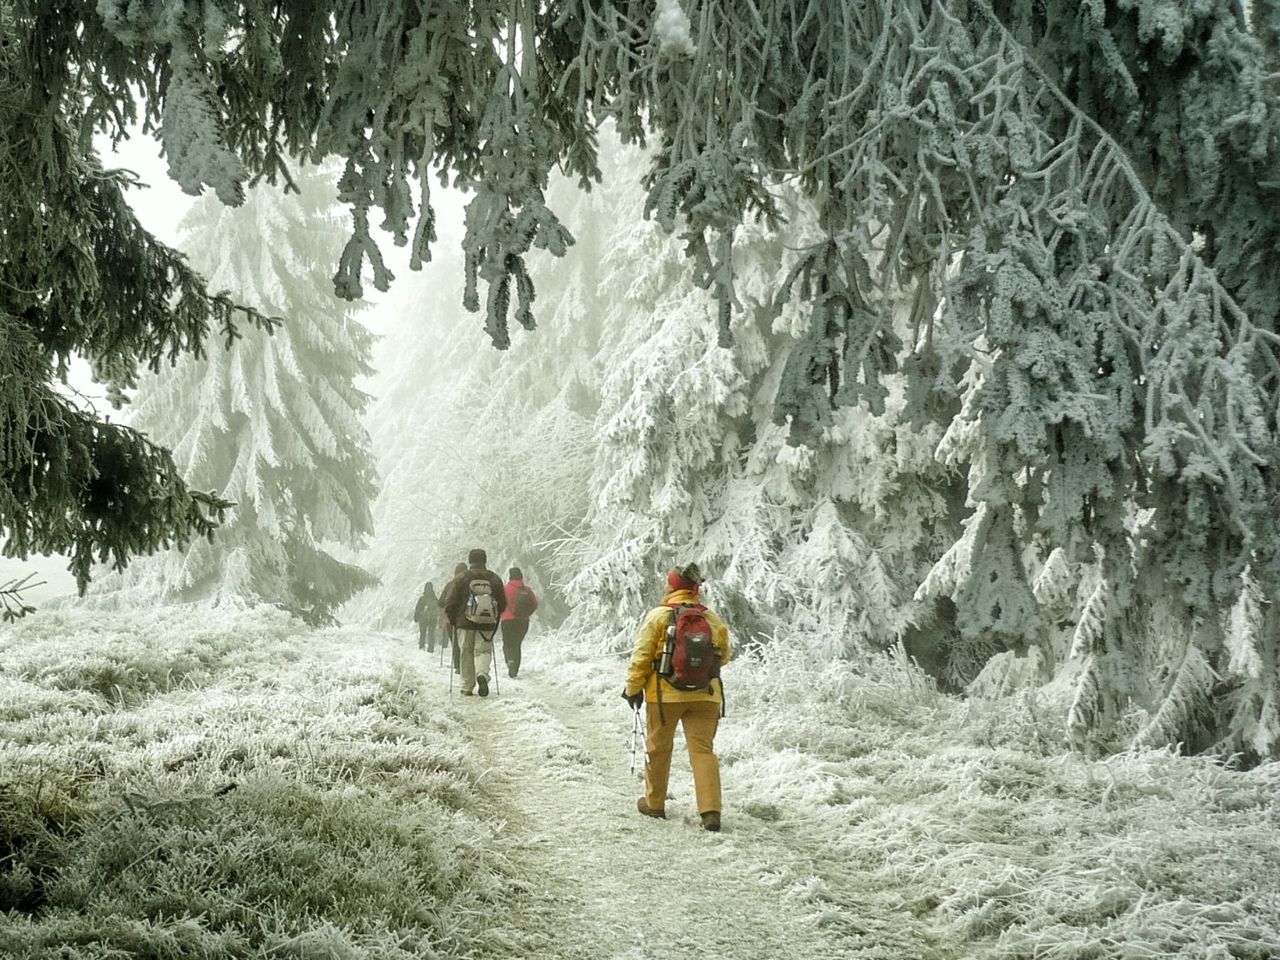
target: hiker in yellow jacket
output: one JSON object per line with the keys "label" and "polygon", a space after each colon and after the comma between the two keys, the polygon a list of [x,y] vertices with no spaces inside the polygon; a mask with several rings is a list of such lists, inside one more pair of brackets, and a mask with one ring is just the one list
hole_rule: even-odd
{"label": "hiker in yellow jacket", "polygon": [[645,780],[646,795],[637,801],[637,810],[647,816],[665,819],[665,805],[676,724],[683,724],[693,776],[698,811],[705,830],[719,831],[721,815],[721,789],[718,761],[712,749],[723,702],[723,689],[718,674],[706,687],[692,690],[679,689],[660,676],[657,672],[674,609],[691,604],[702,611],[721,665],[730,661],[728,630],[722,620],[699,602],[698,594],[703,578],[695,564],[668,572],[667,577],[668,592],[659,606],[650,611],[641,623],[629,666],[623,697],[634,709],[647,702],[647,728]]}

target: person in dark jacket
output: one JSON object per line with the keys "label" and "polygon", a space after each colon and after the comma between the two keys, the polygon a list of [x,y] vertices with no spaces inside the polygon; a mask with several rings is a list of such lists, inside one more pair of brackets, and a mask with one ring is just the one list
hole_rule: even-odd
{"label": "person in dark jacket", "polygon": [[522,570],[517,567],[510,567],[508,581],[505,586],[506,608],[502,614],[500,623],[504,655],[510,678],[517,677],[521,662],[521,647],[530,625],[530,617],[538,608],[538,600],[532,589],[524,583]]}
{"label": "person in dark jacket", "polygon": [[493,640],[498,630],[499,619],[506,606],[504,586],[500,577],[486,568],[487,556],[483,549],[475,548],[469,552],[467,570],[451,591],[445,610],[446,622],[457,628],[459,636],[462,695],[470,696],[475,688],[481,697],[488,696],[489,672],[493,649]]}
{"label": "person in dark jacket", "polygon": [[450,639],[452,666],[453,672],[457,673],[460,669],[460,651],[456,628],[450,625],[445,611],[453,592],[458,589],[460,583],[467,571],[467,565],[463,563],[457,563],[454,569],[452,578],[446,585],[441,593],[438,603],[440,609],[439,614],[445,630]]}
{"label": "person in dark jacket", "polygon": [[419,650],[424,649],[428,652],[434,652],[436,633],[439,621],[438,599],[431,581],[427,581],[415,607],[413,618],[419,629]]}

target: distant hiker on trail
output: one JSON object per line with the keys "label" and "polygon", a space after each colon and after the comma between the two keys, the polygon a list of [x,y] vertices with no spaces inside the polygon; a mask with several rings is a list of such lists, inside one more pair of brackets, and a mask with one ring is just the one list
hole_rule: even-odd
{"label": "distant hiker on trail", "polygon": [[460,650],[456,627],[450,624],[447,612],[447,607],[455,590],[460,589],[460,584],[467,571],[467,566],[464,562],[455,565],[452,579],[445,586],[438,601],[440,616],[450,640],[452,663],[452,670],[457,673],[460,668]]}
{"label": "distant hiker on trail", "polygon": [[508,581],[505,586],[506,608],[502,615],[500,623],[504,656],[510,678],[516,678],[520,667],[522,643],[529,629],[530,618],[538,607],[538,600],[533,590],[524,583],[522,570],[518,567],[510,567]]}
{"label": "distant hiker on trail", "polygon": [[635,710],[647,702],[647,729],[645,779],[646,794],[636,802],[640,814],[665,820],[665,806],[676,724],[682,724],[693,775],[698,810],[704,830],[719,831],[721,819],[721,782],[713,744],[723,706],[723,688],[718,669],[731,658],[727,628],[718,616],[699,602],[698,593],[704,578],[694,563],[667,573],[668,591],[661,604],[644,617],[635,643],[622,696]]}
{"label": "distant hiker on trail", "polygon": [[428,653],[434,651],[436,634],[439,618],[438,600],[432,581],[427,581],[415,607],[413,618],[419,629],[419,650],[425,649]]}
{"label": "distant hiker on trail", "polygon": [[467,569],[459,580],[455,580],[445,610],[446,620],[459,631],[460,663],[463,695],[470,696],[476,687],[481,697],[487,697],[494,636],[498,632],[500,616],[507,605],[504,586],[500,577],[486,568],[486,552],[479,548],[470,550]]}

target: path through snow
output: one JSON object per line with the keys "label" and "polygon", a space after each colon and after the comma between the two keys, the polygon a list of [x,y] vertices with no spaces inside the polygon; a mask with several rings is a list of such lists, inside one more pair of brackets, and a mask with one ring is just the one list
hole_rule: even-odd
{"label": "path through snow", "polygon": [[[798,885],[821,887],[831,879],[814,867],[833,856],[795,831],[733,811],[733,767],[723,769],[725,798],[724,829],[719,835],[702,831],[693,806],[691,777],[682,739],[677,739],[666,822],[643,818],[634,808],[641,791],[639,776],[629,773],[630,713],[621,701],[612,711],[551,682],[552,673],[534,657],[516,680],[501,677],[498,696],[460,698],[455,681],[452,703],[467,723],[487,769],[481,781],[493,817],[505,823],[499,831],[519,879],[493,917],[495,942],[508,944],[509,956],[537,960],[661,960],[686,957],[761,960],[858,957],[926,957],[934,951],[924,943],[907,953],[885,951],[885,943],[903,938],[879,936],[887,918],[873,919],[853,903],[793,895]],[[434,681],[447,686],[448,672],[430,656],[425,666]],[[602,661],[601,669],[621,670]]]}

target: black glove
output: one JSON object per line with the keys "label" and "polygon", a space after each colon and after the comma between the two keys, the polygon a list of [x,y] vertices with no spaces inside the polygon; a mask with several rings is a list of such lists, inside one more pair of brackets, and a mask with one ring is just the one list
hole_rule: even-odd
{"label": "black glove", "polygon": [[643,690],[637,691],[635,694],[627,695],[625,687],[621,695],[633,709],[637,709],[644,704],[644,694]]}

